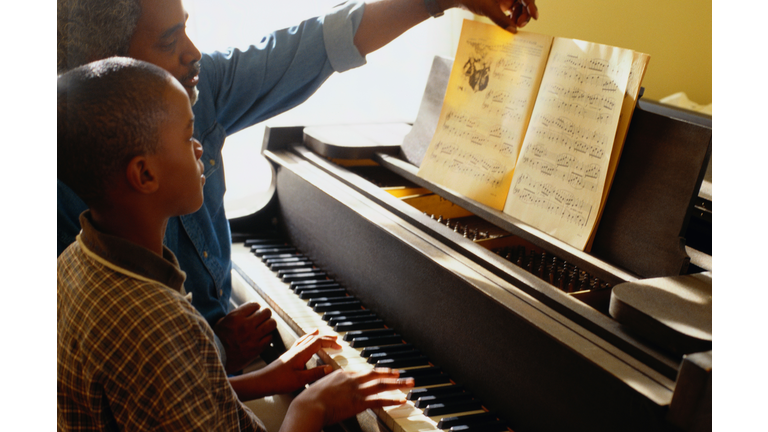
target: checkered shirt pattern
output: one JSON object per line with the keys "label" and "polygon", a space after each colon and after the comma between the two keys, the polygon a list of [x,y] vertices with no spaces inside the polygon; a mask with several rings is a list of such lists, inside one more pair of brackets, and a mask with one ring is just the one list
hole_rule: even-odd
{"label": "checkered shirt pattern", "polygon": [[[166,249],[165,258],[175,268],[158,279],[178,283],[174,289],[148,275],[138,274],[123,268],[93,252],[87,240],[100,236],[87,221],[79,238],[58,258],[57,301],[58,356],[57,363],[58,430],[75,431],[123,430],[128,431],[263,431],[263,425],[248,408],[241,404],[229,383],[219,358],[211,328],[180,291],[184,277],[172,253]],[[96,251],[104,244],[90,243]]]}

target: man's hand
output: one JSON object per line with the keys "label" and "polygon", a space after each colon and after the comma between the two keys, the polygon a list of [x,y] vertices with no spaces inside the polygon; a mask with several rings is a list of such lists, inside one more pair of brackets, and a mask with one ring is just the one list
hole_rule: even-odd
{"label": "man's hand", "polygon": [[255,360],[272,340],[272,333],[276,328],[276,322],[271,316],[271,311],[266,308],[261,308],[259,304],[251,302],[242,305],[231,312],[217,322],[213,329],[225,348],[227,360],[225,370],[229,373],[237,372]]}
{"label": "man's hand", "polygon": [[497,25],[514,33],[519,28],[523,27],[529,22],[531,18],[538,19],[538,10],[535,4],[535,0],[458,0],[459,5],[478,15],[486,16]]}

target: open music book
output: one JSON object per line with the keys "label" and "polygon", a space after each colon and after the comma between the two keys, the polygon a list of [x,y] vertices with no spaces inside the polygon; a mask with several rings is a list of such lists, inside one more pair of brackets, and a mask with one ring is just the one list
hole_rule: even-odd
{"label": "open music book", "polygon": [[576,40],[524,32],[511,33],[492,25],[465,19],[436,131],[419,170],[419,176],[514,217],[579,249],[588,249],[616,168],[649,59],[648,55],[625,49]]}

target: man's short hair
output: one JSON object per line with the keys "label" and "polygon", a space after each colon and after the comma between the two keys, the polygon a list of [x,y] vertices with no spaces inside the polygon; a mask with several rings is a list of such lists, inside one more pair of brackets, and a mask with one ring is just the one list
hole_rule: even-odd
{"label": "man's short hair", "polygon": [[141,13],[140,0],[57,0],[57,73],[61,74],[69,70],[95,60],[116,56],[126,56],[134,32]]}
{"label": "man's short hair", "polygon": [[57,78],[57,133],[58,137],[57,166],[57,177],[77,194],[90,206],[104,203],[108,193],[118,176],[125,172],[128,163],[136,156],[156,153],[161,123],[167,116],[167,103],[164,99],[165,91],[173,78],[168,72],[152,64],[133,59],[115,57],[94,62],[74,69]]}

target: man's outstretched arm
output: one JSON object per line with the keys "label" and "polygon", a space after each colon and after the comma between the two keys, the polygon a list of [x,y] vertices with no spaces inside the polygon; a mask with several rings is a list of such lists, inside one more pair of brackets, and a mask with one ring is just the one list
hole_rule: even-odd
{"label": "man's outstretched arm", "polygon": [[[354,42],[360,53],[364,56],[386,45],[406,31],[430,17],[430,13],[424,0],[372,0],[366,3],[364,13],[359,27],[354,38]],[[499,26],[513,32],[526,25],[531,18],[538,19],[538,11],[534,0],[432,0],[441,12],[454,7],[462,7],[478,15],[486,16]]]}

